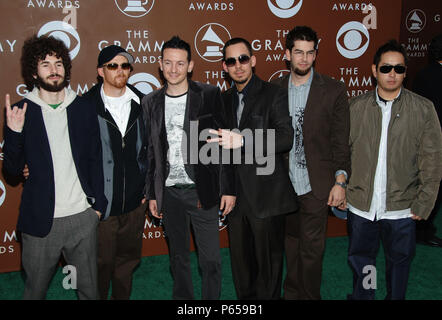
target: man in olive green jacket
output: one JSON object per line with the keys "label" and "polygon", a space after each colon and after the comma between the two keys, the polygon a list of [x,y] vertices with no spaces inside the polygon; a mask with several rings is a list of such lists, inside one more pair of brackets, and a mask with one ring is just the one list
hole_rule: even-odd
{"label": "man in olive green jacket", "polygon": [[353,289],[350,299],[374,299],[376,286],[374,274],[378,249],[382,239],[386,258],[387,299],[405,299],[406,290],[410,266],[415,250],[415,221],[428,218],[435,202],[442,174],[442,135],[436,111],[431,101],[409,91],[402,87],[406,69],[406,53],[400,44],[393,40],[380,47],[376,53],[372,70],[377,82],[377,89],[350,100],[350,120],[351,176],[347,190],[349,242],[348,261],[354,274]]}

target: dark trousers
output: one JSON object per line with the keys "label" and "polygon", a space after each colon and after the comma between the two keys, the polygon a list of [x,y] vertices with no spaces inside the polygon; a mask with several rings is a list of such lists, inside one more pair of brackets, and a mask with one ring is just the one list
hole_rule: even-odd
{"label": "dark trousers", "polygon": [[284,228],[285,215],[263,218],[257,218],[253,216],[250,208],[243,195],[234,211],[228,215],[228,227],[229,243],[231,258],[232,274],[237,296],[241,300],[247,300],[251,299],[258,300],[280,299],[281,295],[281,288],[283,264]]}
{"label": "dark trousers", "polygon": [[415,221],[410,218],[391,220],[384,219],[376,221],[371,221],[349,212],[347,222],[349,238],[348,258],[348,262],[353,272],[353,292],[348,299],[363,300],[375,299],[375,286],[371,283],[373,279],[372,268],[376,266],[376,260],[381,240],[384,248],[386,263],[386,279],[387,295],[385,299],[390,300],[401,300],[405,299],[408,280],[411,262],[414,256],[416,244],[415,241]]}
{"label": "dark trousers", "polygon": [[170,263],[171,270],[174,282],[173,289],[173,299],[179,300],[184,299],[194,299],[194,294],[191,271],[190,250],[190,245],[191,227],[193,230],[194,238],[198,255],[199,266],[201,270],[202,282],[201,286],[202,288],[201,298],[205,300],[212,300],[219,299],[221,291],[221,261],[219,231],[219,218],[217,205],[207,210],[197,207],[198,199],[197,193],[195,189],[179,189],[171,187],[166,187],[164,195],[163,216],[163,221],[166,238],[169,247]]}
{"label": "dark trousers", "polygon": [[303,299],[321,299],[320,290],[322,274],[322,264],[325,247],[328,211],[328,207],[326,201],[315,198],[311,192],[301,196],[298,196],[299,210],[286,216],[285,249],[287,268],[287,273],[284,283],[284,299],[288,300]]}
{"label": "dark trousers", "polygon": [[100,299],[108,299],[110,285],[112,284],[112,290],[111,299],[126,300],[130,299],[132,284],[132,278],[134,270],[139,264],[141,259],[143,234],[145,219],[145,214],[147,207],[147,202],[130,212],[116,216],[111,216],[107,219],[99,223],[98,230],[98,286]]}
{"label": "dark trousers", "polygon": [[68,285],[65,289],[77,288],[78,299],[98,299],[97,284],[97,264],[96,260],[97,248],[97,226],[99,219],[94,209],[89,208],[83,212],[70,216],[58,218],[54,218],[52,227],[48,235],[42,238],[22,233],[22,264],[26,277],[23,299],[44,299],[50,282],[58,265],[62,253],[67,263],[71,268],[67,269],[65,279],[69,280],[58,285],[63,286]]}

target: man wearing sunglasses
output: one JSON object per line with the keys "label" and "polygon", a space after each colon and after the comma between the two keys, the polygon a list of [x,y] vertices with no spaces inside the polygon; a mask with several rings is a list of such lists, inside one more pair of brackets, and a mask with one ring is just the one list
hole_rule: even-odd
{"label": "man wearing sunglasses", "polygon": [[[285,214],[296,210],[296,195],[289,179],[288,172],[284,165],[284,153],[289,151],[293,142],[293,132],[287,104],[288,100],[286,90],[262,80],[252,73],[256,63],[250,43],[243,38],[233,38],[225,43],[223,51],[223,68],[234,82],[233,87],[223,93],[224,115],[228,127],[217,131],[218,137],[210,140],[220,144],[226,149],[235,149],[233,153],[239,149],[241,153],[241,163],[236,165],[236,178],[237,204],[234,211],[228,217],[228,228],[233,278],[238,299],[280,299],[283,263],[284,227]],[[268,159],[274,159],[274,170],[266,174],[259,174],[259,170],[257,149],[265,150]],[[267,146],[272,145],[273,151],[259,144],[258,134],[263,138],[260,143],[268,139]],[[240,134],[250,129],[252,135]],[[253,160],[250,164],[246,160],[250,155]],[[242,132],[234,131],[230,129],[238,129]]]}
{"label": "man wearing sunglasses", "polygon": [[376,89],[354,98],[350,102],[350,123],[351,175],[347,190],[349,245],[348,252],[348,261],[353,273],[353,291],[348,299],[374,299],[376,286],[373,274],[380,242],[383,242],[386,264],[387,299],[405,299],[410,266],[415,250],[415,221],[428,218],[435,203],[442,173],[442,134],[436,111],[431,101],[402,87],[405,76],[407,57],[405,50],[397,41],[391,40],[377,50],[372,67],[372,72],[377,81]]}
{"label": "man wearing sunglasses", "polygon": [[98,84],[91,88],[84,96],[96,106],[102,144],[105,191],[109,204],[98,226],[98,286],[100,299],[108,299],[110,286],[112,282],[111,299],[130,299],[133,271],[141,260],[142,240],[147,204],[143,196],[144,184],[144,178],[147,166],[147,149],[145,135],[145,122],[140,104],[143,94],[134,87],[127,83],[135,59],[125,50],[115,44],[102,49],[98,57],[97,76]]}
{"label": "man wearing sunglasses", "polygon": [[350,126],[347,94],[344,84],[318,72],[313,68],[318,51],[318,38],[316,32],[308,26],[296,26],[286,36],[286,57],[290,65],[290,74],[273,81],[277,84],[288,89],[289,94],[288,103],[295,135],[295,140],[292,148],[287,156],[290,178],[298,197],[300,206],[298,211],[287,215],[285,233],[285,249],[287,264],[287,275],[284,282],[284,299],[321,299],[320,291],[322,272],[322,264],[325,247],[329,206],[345,208],[346,179],[350,172],[350,151],[348,145],[348,139]]}

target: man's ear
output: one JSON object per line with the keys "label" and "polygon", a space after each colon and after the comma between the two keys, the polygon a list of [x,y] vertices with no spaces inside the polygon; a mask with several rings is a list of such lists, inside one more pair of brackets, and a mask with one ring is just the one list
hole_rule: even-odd
{"label": "man's ear", "polygon": [[104,78],[104,72],[102,67],[98,68],[97,67],[97,72],[99,76],[102,76],[100,77]]}
{"label": "man's ear", "polygon": [[285,54],[287,60],[290,61],[291,61],[291,51],[288,49],[286,49]]}
{"label": "man's ear", "polygon": [[222,63],[223,70],[227,73],[228,73],[228,69],[224,61]]}
{"label": "man's ear", "polygon": [[372,64],[372,72],[373,76],[377,79],[377,72],[376,65],[374,64]]}
{"label": "man's ear", "polygon": [[188,69],[188,73],[191,73],[193,69],[194,65],[194,61],[192,59],[189,63]]}
{"label": "man's ear", "polygon": [[251,57],[251,66],[254,67],[255,67],[256,63],[256,58],[253,54]]}

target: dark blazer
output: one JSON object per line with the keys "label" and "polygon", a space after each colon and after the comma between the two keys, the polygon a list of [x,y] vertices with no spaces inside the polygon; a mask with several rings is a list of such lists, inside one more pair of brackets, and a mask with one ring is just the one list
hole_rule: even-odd
{"label": "dark blazer", "polygon": [[[311,188],[315,197],[322,200],[327,199],[335,181],[335,172],[341,169],[346,171],[349,178],[351,173],[350,160],[349,138],[350,122],[348,100],[344,84],[327,76],[314,72],[304,114],[303,134],[304,142],[304,149]],[[289,75],[273,80],[272,82],[284,88],[288,88]],[[286,155],[287,164],[288,166],[288,155]]]}
{"label": "dark blazer", "polygon": [[[23,99],[15,105],[22,109],[24,103],[27,103],[24,127],[22,133],[17,133],[4,126],[4,169],[12,175],[21,175],[26,163],[31,174],[25,182],[22,194],[17,229],[33,236],[43,237],[48,234],[52,226],[55,203],[55,191],[53,163],[48,138],[40,106],[27,99]],[[95,106],[88,103],[81,97],[77,97],[67,108],[67,118],[69,135],[73,157],[79,179],[84,192],[93,208],[102,213],[106,212],[107,201],[104,194],[101,144]]]}
{"label": "dark blazer", "polygon": [[[239,183],[244,191],[244,195],[252,208],[252,212],[245,213],[259,218],[263,218],[294,212],[297,208],[296,194],[289,178],[287,167],[284,164],[284,153],[290,151],[293,143],[294,132],[289,114],[287,90],[261,80],[255,74],[248,84],[244,107],[238,130],[251,129],[254,137],[250,139],[246,136],[242,149],[242,163],[236,165],[237,188]],[[256,154],[252,154],[253,164],[246,161],[251,146],[256,140],[255,129],[262,129],[265,141],[269,129],[275,129],[275,154],[270,154],[264,142],[264,153],[274,161],[275,167],[273,173],[264,175],[257,174],[257,169],[264,166]],[[222,94],[225,109],[223,115],[227,124],[230,129],[238,128],[236,120],[236,100],[237,89],[233,87]]]}
{"label": "dark blazer", "polygon": [[[165,183],[169,173],[170,166],[167,156],[169,147],[165,124],[165,94],[167,89],[167,85],[157,91],[152,92],[143,98],[142,105],[146,120],[146,133],[148,141],[148,168],[146,178],[146,196],[148,200],[156,199],[159,212],[162,208]],[[189,139],[190,121],[198,121],[198,137],[202,130],[211,128],[216,129],[223,127],[222,118],[220,114],[222,110],[222,103],[220,91],[217,87],[189,80],[185,118],[183,127]],[[190,164],[199,199],[203,207],[207,209],[219,203],[221,195],[235,195],[233,179],[233,168],[227,165],[223,166],[215,164],[202,164],[198,156],[198,164]],[[205,145],[206,141],[198,141],[198,152]]]}

